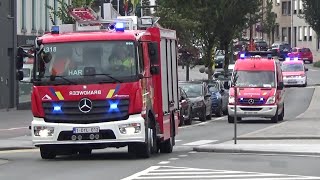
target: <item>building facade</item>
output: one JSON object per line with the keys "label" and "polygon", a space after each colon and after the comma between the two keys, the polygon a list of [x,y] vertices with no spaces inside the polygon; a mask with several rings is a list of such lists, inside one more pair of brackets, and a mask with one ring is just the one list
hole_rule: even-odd
{"label": "building facade", "polygon": [[11,108],[15,107],[16,103],[16,88],[15,71],[15,65],[14,60],[16,48],[15,44],[16,40],[16,36],[15,29],[16,31],[15,6],[16,6],[15,1],[11,0],[0,0],[0,25],[1,29],[0,38],[0,59],[1,63],[0,70],[0,109]]}

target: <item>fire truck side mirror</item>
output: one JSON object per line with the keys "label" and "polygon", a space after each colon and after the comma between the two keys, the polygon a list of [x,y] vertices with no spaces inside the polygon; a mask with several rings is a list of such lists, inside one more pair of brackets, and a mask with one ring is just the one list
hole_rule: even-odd
{"label": "fire truck side mirror", "polygon": [[151,65],[155,65],[158,64],[159,53],[158,52],[158,43],[154,42],[150,42],[149,41],[148,46],[149,57]]}

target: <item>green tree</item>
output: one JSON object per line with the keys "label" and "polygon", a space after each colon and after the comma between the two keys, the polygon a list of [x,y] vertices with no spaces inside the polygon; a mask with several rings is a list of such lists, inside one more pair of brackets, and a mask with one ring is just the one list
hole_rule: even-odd
{"label": "green tree", "polygon": [[273,1],[271,0],[267,0],[266,4],[265,13],[265,18],[263,22],[262,23],[262,27],[263,33],[266,33],[269,41],[269,44],[271,44],[271,35],[275,28],[276,24],[276,12],[275,14],[272,10],[273,6]]}
{"label": "green tree", "polygon": [[317,34],[319,37],[320,33],[320,1],[318,0],[303,0],[303,17],[305,18],[306,22],[310,24],[310,25]]}
{"label": "green tree", "polygon": [[221,50],[222,48],[225,52],[225,56],[224,71],[226,75],[228,71],[228,67],[230,63],[230,57],[234,55],[230,53],[230,47],[233,43],[233,39],[239,36],[239,34],[246,28],[250,27],[257,22],[260,16],[260,9],[262,1],[260,0],[240,0],[242,1],[234,0],[219,0],[219,6],[217,14],[218,14],[218,19],[215,33],[218,37]]}
{"label": "green tree", "polygon": [[75,22],[73,18],[69,16],[69,10],[70,8],[87,7],[93,7],[95,10],[97,4],[93,2],[95,1],[93,0],[72,0],[72,1],[71,5],[69,5],[63,0],[57,0],[58,4],[58,9],[56,12],[52,6],[46,4],[46,7],[51,10],[51,17],[54,16],[58,17],[62,22],[64,24],[74,24]]}

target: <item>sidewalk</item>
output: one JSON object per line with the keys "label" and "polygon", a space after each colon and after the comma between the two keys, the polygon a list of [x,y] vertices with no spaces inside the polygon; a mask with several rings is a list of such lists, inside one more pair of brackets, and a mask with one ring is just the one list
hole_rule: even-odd
{"label": "sidewalk", "polygon": [[234,140],[226,142],[219,144],[211,144],[199,146],[194,148],[195,151],[204,152],[213,152],[236,153],[247,153],[280,154],[310,155],[320,155],[320,119],[318,115],[320,111],[320,87],[316,87],[310,104],[308,109],[304,113],[300,115],[295,119],[281,123],[277,124],[273,126],[243,135],[238,137],[237,144],[234,144]]}
{"label": "sidewalk", "polygon": [[28,149],[35,149],[36,147],[32,145],[31,138],[31,136],[21,136],[23,137],[12,138],[8,139],[0,140],[0,151],[11,150]]}

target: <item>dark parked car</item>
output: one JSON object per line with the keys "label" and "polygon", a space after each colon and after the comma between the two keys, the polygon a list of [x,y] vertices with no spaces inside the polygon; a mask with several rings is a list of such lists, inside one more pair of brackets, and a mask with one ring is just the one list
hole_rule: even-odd
{"label": "dark parked car", "polygon": [[212,103],[211,99],[211,95],[208,90],[208,87],[206,83],[201,81],[197,81],[181,82],[180,80],[179,84],[179,88],[180,86],[186,93],[190,100],[192,104],[191,111],[191,117],[199,117],[200,122],[201,121],[205,121],[211,119],[212,115],[211,107]]}
{"label": "dark parked car", "polygon": [[211,93],[212,107],[212,111],[216,116],[220,117],[227,113],[228,100],[229,96],[229,92],[224,87],[224,81],[216,80],[205,80],[206,83],[207,81],[209,92]]}
{"label": "dark parked car", "polygon": [[257,40],[256,42],[255,40],[256,50],[259,51],[267,51],[268,50],[268,46],[266,42],[262,40]]}
{"label": "dark parked car", "polygon": [[278,54],[279,60],[280,60],[284,61],[286,57],[287,57],[289,52],[291,51],[291,47],[290,44],[289,44],[285,42],[277,42],[273,43],[271,48],[273,49],[271,50],[276,50]]}
{"label": "dark parked car", "polygon": [[180,122],[179,126],[186,125],[190,125],[192,124],[191,109],[191,104],[192,106],[190,99],[189,100],[188,96],[184,90],[180,87],[179,86],[180,100]]}
{"label": "dark parked car", "polygon": [[224,50],[217,50],[215,54],[215,67],[218,68],[223,68],[225,60],[225,55]]}

